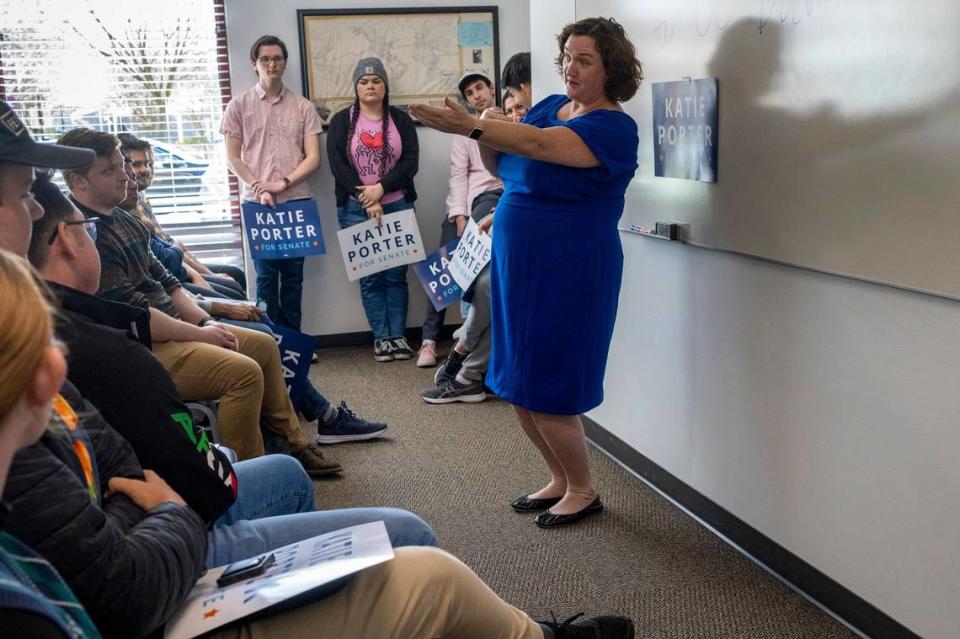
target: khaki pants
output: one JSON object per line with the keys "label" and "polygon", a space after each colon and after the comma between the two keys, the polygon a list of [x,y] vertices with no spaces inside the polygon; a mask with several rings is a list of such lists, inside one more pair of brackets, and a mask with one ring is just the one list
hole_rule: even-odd
{"label": "khaki pants", "polygon": [[306,603],[299,608],[216,633],[214,637],[225,639],[277,639],[313,637],[354,639],[543,639],[543,629],[524,613],[504,602],[474,573],[457,559],[441,550],[428,547],[404,547],[396,549],[396,559],[361,572],[342,590],[326,598]]}
{"label": "khaki pants", "polygon": [[279,350],[273,338],[267,334],[234,326],[223,325],[238,337],[238,352],[202,342],[162,342],[153,344],[153,352],[170,374],[184,401],[219,400],[218,421],[222,443],[235,450],[241,460],[264,455],[264,448],[260,428],[261,419],[266,428],[286,438],[294,453],[303,450],[309,443],[289,398],[283,376]]}

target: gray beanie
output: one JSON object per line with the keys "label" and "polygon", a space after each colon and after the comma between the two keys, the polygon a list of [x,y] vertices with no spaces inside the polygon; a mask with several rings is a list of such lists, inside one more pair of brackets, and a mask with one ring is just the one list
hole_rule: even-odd
{"label": "gray beanie", "polygon": [[383,81],[386,90],[389,92],[389,84],[387,75],[381,60],[375,57],[369,57],[359,60],[353,72],[353,84],[356,92],[356,86],[361,77],[368,75],[376,75]]}

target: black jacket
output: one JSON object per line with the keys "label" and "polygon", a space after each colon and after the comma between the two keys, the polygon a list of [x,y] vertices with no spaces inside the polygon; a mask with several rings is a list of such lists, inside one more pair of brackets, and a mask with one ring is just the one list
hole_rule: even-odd
{"label": "black jacket", "polygon": [[[105,637],[141,637],[161,626],[183,602],[204,568],[207,538],[204,523],[191,508],[167,503],[145,513],[124,495],[105,496],[96,503],[90,495],[70,439],[56,432],[47,432],[39,442],[20,451],[14,458],[2,499],[13,509],[4,529],[44,556],[63,577]],[[99,495],[106,495],[108,480],[115,476],[143,478],[141,468],[129,444],[105,422],[93,406],[84,401],[68,381],[60,391],[81,418],[78,428],[85,430],[91,442],[97,468]]]}
{"label": "black jacket", "polygon": [[[327,131],[327,151],[330,167],[335,180],[336,206],[342,206],[362,183],[349,157],[350,146],[346,138],[349,130],[350,122],[350,108],[345,108],[334,115]],[[418,171],[419,161],[419,145],[416,127],[411,118],[404,111],[390,106],[390,116],[401,138],[402,150],[397,165],[381,181],[385,194],[402,188],[407,202],[413,203],[418,197],[412,180]]]}
{"label": "black jacket", "polygon": [[149,313],[143,309],[89,295],[48,281],[60,301],[56,333],[68,346],[68,377],[84,397],[97,408],[107,422],[132,446],[142,467],[154,470],[208,523],[214,521],[232,505],[235,499],[237,482],[230,463],[222,452],[209,444],[204,433],[193,424],[190,411],[185,405],[167,371],[144,344],[149,345]]}

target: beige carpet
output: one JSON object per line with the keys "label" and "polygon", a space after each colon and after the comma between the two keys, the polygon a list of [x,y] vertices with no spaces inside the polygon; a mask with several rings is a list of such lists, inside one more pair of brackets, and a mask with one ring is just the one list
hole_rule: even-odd
{"label": "beige carpet", "polygon": [[433,370],[417,369],[413,362],[375,363],[370,348],[323,352],[311,374],[319,390],[335,403],[344,398],[360,415],[388,422],[388,439],[325,447],[345,467],[343,478],[317,482],[318,507],[387,506],[405,508],[417,513],[435,528],[442,546],[468,564],[504,599],[541,620],[553,611],[560,618],[577,613],[615,612],[633,617],[640,637],[685,638],[849,638],[855,635],[762,570],[598,451],[591,449],[591,465],[607,511],[567,529],[540,530],[533,523],[533,516],[516,514],[509,506],[511,498],[538,488],[548,479],[533,447],[526,441],[508,405],[496,399],[477,404],[427,405],[417,393],[432,384]]}

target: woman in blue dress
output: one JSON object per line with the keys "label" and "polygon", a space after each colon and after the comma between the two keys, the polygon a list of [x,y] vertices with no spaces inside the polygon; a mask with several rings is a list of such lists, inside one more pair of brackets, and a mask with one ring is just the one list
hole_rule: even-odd
{"label": "woman in blue dress", "polygon": [[552,478],[543,489],[513,500],[512,507],[519,512],[544,511],[534,520],[540,528],[567,524],[602,511],[603,505],[590,477],[585,437],[579,415],[602,403],[604,372],[615,320],[622,273],[622,254],[617,226],[624,204],[624,193],[636,170],[638,139],[636,123],[619,105],[635,95],[643,74],[634,47],[619,24],[608,18],[588,18],[566,26],[558,36],[559,54],[556,62],[565,82],[566,94],[546,97],[518,124],[490,112],[476,120],[450,99],[443,109],[419,105],[410,108],[411,114],[430,127],[478,139],[486,162],[498,170],[506,189],[496,209],[491,272],[491,320],[493,344],[486,383],[499,396],[513,405],[524,431],[542,454]]}

